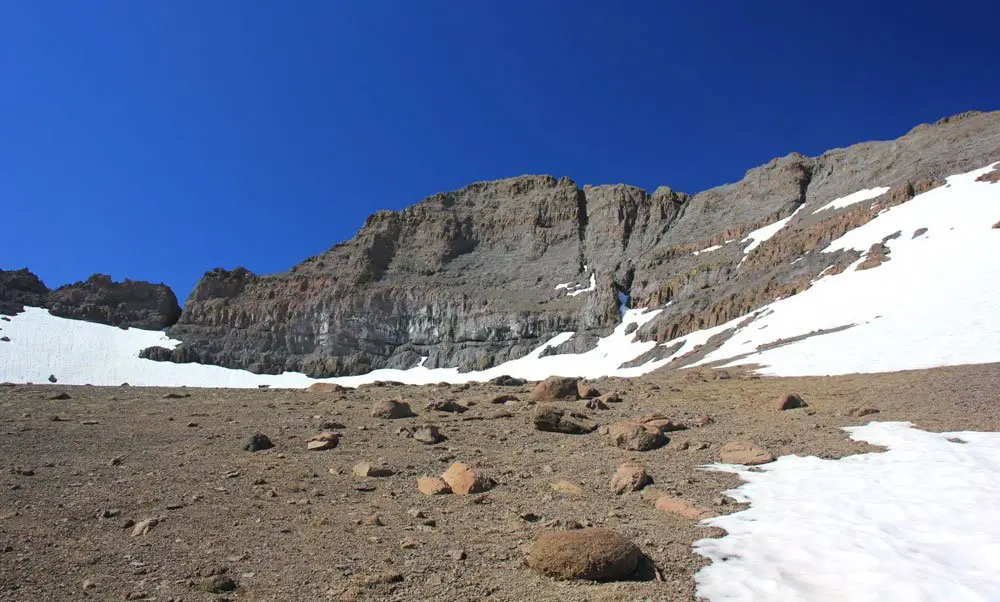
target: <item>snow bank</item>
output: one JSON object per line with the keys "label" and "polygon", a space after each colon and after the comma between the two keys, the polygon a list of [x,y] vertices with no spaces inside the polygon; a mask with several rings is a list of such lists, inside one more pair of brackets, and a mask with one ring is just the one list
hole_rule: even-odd
{"label": "snow bank", "polygon": [[890,187],[876,187],[876,188],[860,190],[851,194],[836,199],[814,211],[813,215],[826,210],[843,208],[855,204],[876,198],[889,191]]}
{"label": "snow bank", "polygon": [[[279,375],[258,375],[247,371],[195,364],[178,364],[140,359],[138,353],[148,346],[174,347],[180,343],[160,332],[135,329],[123,330],[115,327],[56,317],[41,308],[26,308],[25,312],[0,323],[1,332],[12,341],[0,344],[0,381],[45,383],[50,375],[55,375],[60,383],[115,386],[125,382],[138,386],[179,386],[252,388],[261,385],[294,388],[319,382],[300,373],[286,373]],[[622,370],[617,367],[654,348],[655,343],[637,341],[635,332],[626,335],[624,331],[631,322],[641,326],[654,318],[662,310],[624,309],[622,323],[607,337],[600,340],[594,349],[584,354],[540,356],[549,346],[555,347],[569,340],[575,333],[569,332],[559,334],[526,356],[484,371],[460,373],[457,369],[431,369],[420,366],[407,370],[378,370],[363,375],[320,380],[348,386],[356,386],[378,380],[390,380],[413,384],[427,384],[445,381],[455,383],[482,381],[504,374],[538,381],[552,375],[597,377],[614,375],[633,376],[654,370],[657,364]]]}
{"label": "snow bank", "polygon": [[788,224],[802,208],[805,205],[800,205],[792,214],[785,218],[774,223],[750,232],[741,242],[745,243],[751,242],[744,250],[744,255],[748,254],[756,248],[774,236]]}
{"label": "snow bank", "polygon": [[851,456],[839,460],[786,456],[753,472],[739,466],[717,465],[709,469],[737,473],[746,483],[728,494],[752,506],[747,510],[702,521],[728,531],[726,537],[696,541],[694,550],[714,562],[696,573],[697,593],[712,602],[841,600],[854,602],[900,600],[919,602],[1000,600],[1000,526],[995,509],[1000,508],[1000,433],[931,433],[914,429],[910,423],[888,422],[846,429],[853,439],[888,447],[889,451]]}

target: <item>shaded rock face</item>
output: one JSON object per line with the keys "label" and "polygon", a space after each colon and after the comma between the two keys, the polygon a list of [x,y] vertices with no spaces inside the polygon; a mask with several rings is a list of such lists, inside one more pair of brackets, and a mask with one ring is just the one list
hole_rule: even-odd
{"label": "shaded rock face", "polygon": [[50,290],[35,275],[26,269],[11,271],[0,271],[0,313],[19,313],[25,305],[46,308],[54,315],[65,318],[82,320],[115,326],[159,330],[173,325],[181,315],[181,309],[172,290],[165,285],[127,279],[122,282],[114,282],[108,275],[96,274],[85,280]]}
{"label": "shaded rock face", "polygon": [[[586,351],[620,322],[621,297],[627,306],[665,309],[636,333],[640,340],[664,341],[729,321],[781,297],[804,291],[822,270],[835,274],[862,257],[858,251],[819,253],[830,241],[874,218],[878,212],[941,184],[945,176],[981,167],[1000,158],[1000,112],[968,114],[918,127],[896,141],[864,143],[810,157],[794,153],[748,171],[742,180],[691,196],[662,186],[651,193],[625,184],[580,187],[568,178],[532,175],[472,184],[457,191],[436,194],[402,211],[382,211],[372,214],[354,237],[280,274],[256,275],[242,268],[208,272],[191,294],[170,334],[185,344],[168,354],[154,354],[170,361],[197,361],[271,374],[293,369],[317,377],[358,374],[381,368],[411,368],[422,360],[428,368],[484,369],[527,354],[561,332],[576,331],[576,337],[544,354]],[[813,213],[834,199],[876,185],[891,189],[874,201]],[[747,233],[796,213],[783,231],[745,255]]]}

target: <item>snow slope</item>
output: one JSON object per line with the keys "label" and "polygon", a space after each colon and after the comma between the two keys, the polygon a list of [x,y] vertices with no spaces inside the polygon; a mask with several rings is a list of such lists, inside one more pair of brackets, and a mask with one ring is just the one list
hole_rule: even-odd
{"label": "snow slope", "polygon": [[748,246],[744,248],[744,254],[746,255],[765,242],[773,237],[789,223],[802,208],[805,205],[800,205],[792,214],[785,218],[774,223],[750,232],[741,242],[751,242]]}
{"label": "snow slope", "polygon": [[[974,181],[993,167],[988,167],[948,178],[946,185],[914,197],[908,202],[885,211],[871,221],[832,242],[823,252],[845,249],[864,250],[899,231],[899,237],[885,242],[891,251],[889,261],[873,269],[857,272],[852,265],[842,274],[820,278],[807,291],[772,303],[756,313],[761,316],[739,331],[700,363],[736,358],[734,362],[763,364],[763,374],[788,376],[883,372],[948,365],[1000,362],[1000,230],[990,227],[1000,219],[1000,185]],[[835,328],[842,329],[757,353],[757,346]],[[712,330],[716,332],[735,326],[742,318]],[[927,227],[927,233],[914,238],[915,231]]]}
{"label": "snow slope", "polygon": [[708,469],[736,473],[747,483],[728,493],[738,501],[752,503],[750,509],[702,521],[726,530],[727,536],[695,542],[695,551],[714,562],[696,574],[697,594],[713,602],[851,601],[980,602],[1000,600],[1000,521],[996,520],[1000,501],[1000,433],[931,433],[914,429],[910,423],[889,422],[846,429],[854,439],[890,448],[886,452],[855,455],[838,460],[785,456],[752,472],[741,466],[716,465]]}
{"label": "snow slope", "polygon": [[864,189],[836,199],[814,211],[813,214],[819,213],[825,210],[834,209],[838,209],[869,200],[873,199],[889,191],[890,187],[877,187],[870,189]]}

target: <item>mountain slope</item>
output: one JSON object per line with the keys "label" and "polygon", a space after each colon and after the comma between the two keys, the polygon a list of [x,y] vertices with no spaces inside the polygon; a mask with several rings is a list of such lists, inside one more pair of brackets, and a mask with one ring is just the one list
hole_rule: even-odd
{"label": "mountain slope", "polygon": [[[526,176],[473,184],[455,192],[436,194],[400,212],[383,211],[372,215],[354,238],[281,273],[261,276],[242,270],[208,272],[192,293],[170,335],[184,343],[175,350],[151,350],[145,354],[154,359],[213,364],[265,373],[296,371],[318,377],[362,374],[378,368],[456,367],[462,370],[484,369],[524,355],[558,333],[572,331],[578,334],[556,352],[582,352],[619,323],[623,298],[633,307],[665,309],[639,332],[640,339],[662,342],[730,321],[779,297],[800,292],[833,263],[838,271],[857,259],[860,251],[847,249],[821,255],[814,252],[878,215],[868,202],[829,203],[866,189],[879,209],[896,205],[940,184],[945,176],[978,168],[1000,157],[1000,113],[969,113],[918,127],[896,141],[859,144],[811,158],[794,153],[749,171],[741,181],[691,196],[662,187],[651,193],[628,185],[584,186],[547,176]],[[787,218],[766,242],[763,229]]]}

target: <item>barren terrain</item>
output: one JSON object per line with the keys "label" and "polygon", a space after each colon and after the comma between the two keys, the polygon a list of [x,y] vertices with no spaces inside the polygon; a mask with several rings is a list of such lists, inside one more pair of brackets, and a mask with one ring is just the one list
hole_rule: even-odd
{"label": "barren terrain", "polygon": [[[872,375],[801,378],[759,378],[735,370],[662,372],[635,379],[601,379],[592,383],[602,394],[617,393],[622,400],[591,411],[584,400],[555,402],[603,425],[659,412],[691,428],[668,433],[668,445],[645,453],[618,449],[601,432],[573,435],[538,431],[533,426],[532,382],[522,386],[370,386],[340,392],[22,385],[0,387],[0,600],[483,600],[694,600],[693,574],[705,561],[689,551],[692,541],[720,533],[654,507],[652,491],[681,498],[717,514],[739,510],[722,493],[738,483],[734,476],[697,470],[718,458],[720,447],[733,440],[750,440],[776,456],[791,454],[837,457],[874,449],[848,440],[841,427],[876,420],[908,420],[927,430],[999,430],[1000,364]],[[630,538],[646,556],[632,580],[612,582],[558,581],[524,566],[525,551],[540,533],[579,526],[606,526]],[[497,482],[487,493],[423,496],[415,485],[421,475],[440,475],[455,461],[466,462]],[[655,482],[643,492],[615,495],[608,484],[619,465],[629,459],[641,461]],[[387,399],[406,401],[418,416],[389,420],[371,417],[372,404]],[[431,446],[397,433],[401,427],[434,424],[447,439]],[[306,441],[325,430],[341,434],[334,449],[309,451]],[[798,393],[809,407],[778,412],[774,401],[788,393]],[[274,448],[251,453],[243,448],[258,431],[270,437]],[[463,413],[428,410],[424,405],[439,399],[469,407]],[[392,475],[358,477],[353,468],[364,460]],[[875,408],[879,412],[855,418],[850,409]],[[515,401],[491,403],[499,395],[514,395]]]}

